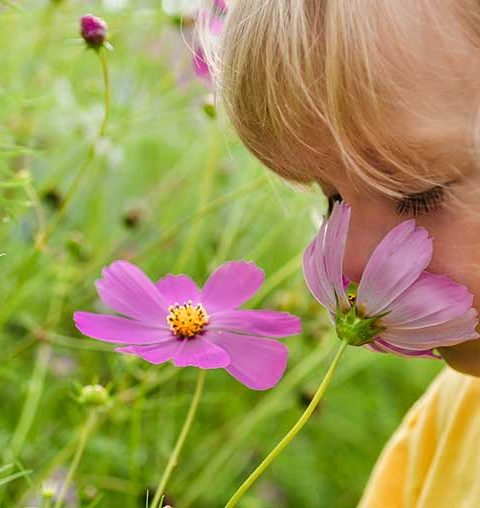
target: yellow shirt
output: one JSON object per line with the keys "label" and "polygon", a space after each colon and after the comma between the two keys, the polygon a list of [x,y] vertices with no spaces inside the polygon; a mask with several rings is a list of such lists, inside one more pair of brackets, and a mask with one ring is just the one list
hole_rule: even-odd
{"label": "yellow shirt", "polygon": [[480,379],[464,375],[447,368],[437,378],[424,395],[412,408],[382,453],[358,508],[480,508]]}

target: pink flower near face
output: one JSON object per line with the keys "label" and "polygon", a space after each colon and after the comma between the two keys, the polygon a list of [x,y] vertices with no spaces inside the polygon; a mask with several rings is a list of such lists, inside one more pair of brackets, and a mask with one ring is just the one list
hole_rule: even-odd
{"label": "pink flower near face", "polygon": [[432,258],[433,242],[424,228],[416,226],[414,220],[405,221],[391,230],[376,247],[365,268],[358,285],[345,279],[343,272],[343,263],[350,219],[350,207],[345,204],[336,204],[330,219],[323,223],[317,236],[304,253],[304,274],[308,287],[319,302],[329,310],[336,327],[339,338],[353,345],[365,345],[371,350],[410,356],[436,356],[433,349],[443,346],[450,346],[479,337],[476,328],[478,322],[476,310],[472,308],[473,298],[466,287],[456,283],[444,275],[437,275],[425,271]]}
{"label": "pink flower near face", "polygon": [[177,367],[194,366],[203,369],[223,368],[247,387],[256,390],[270,389],[279,382],[286,368],[288,352],[284,345],[272,339],[300,333],[301,325],[299,318],[284,312],[237,309],[259,289],[264,279],[264,273],[255,264],[241,261],[224,263],[210,277],[201,291],[192,279],[185,275],[168,275],[154,284],[138,267],[125,261],[117,261],[104,269],[102,278],[96,284],[100,299],[108,306],[126,317],[80,312],[74,314],[75,325],[83,334],[96,339],[121,345],[116,351],[136,355],[154,364],[159,364],[172,360]]}

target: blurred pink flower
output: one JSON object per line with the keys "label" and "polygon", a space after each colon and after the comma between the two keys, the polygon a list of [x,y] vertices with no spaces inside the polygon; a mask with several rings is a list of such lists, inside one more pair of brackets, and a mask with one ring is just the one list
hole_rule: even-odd
{"label": "blurred pink flower", "polygon": [[336,327],[339,338],[355,345],[365,345],[371,350],[409,356],[436,356],[434,349],[441,346],[449,346],[480,337],[475,329],[478,323],[477,312],[472,308],[473,298],[466,287],[456,283],[445,275],[437,275],[425,271],[432,258],[433,242],[424,228],[416,226],[414,220],[405,221],[394,228],[381,240],[368,261],[358,285],[345,279],[343,272],[344,255],[351,213],[350,207],[345,204],[336,204],[330,219],[324,221],[317,236],[304,253],[304,274],[308,287],[319,302],[329,310]]}
{"label": "blurred pink flower", "polygon": [[98,17],[88,14],[81,17],[80,22],[80,31],[81,35],[89,47],[96,49],[98,49],[105,43],[108,29],[106,22]]}
{"label": "blurred pink flower", "polygon": [[211,75],[210,68],[206,60],[206,56],[203,48],[199,46],[195,51],[193,59],[193,67],[196,75],[201,78],[208,82],[212,81],[211,80]]}
{"label": "blurred pink flower", "polygon": [[226,3],[225,0],[214,0],[214,6],[220,11],[224,13],[226,13],[228,8]]}
{"label": "blurred pink flower", "polygon": [[254,310],[242,310],[237,308],[254,295],[263,283],[265,273],[254,264],[240,261],[226,263],[213,272],[201,291],[192,279],[185,275],[168,275],[154,284],[137,266],[125,261],[116,261],[103,270],[103,278],[96,282],[97,291],[103,303],[126,317],[80,312],[74,314],[75,326],[85,335],[107,342],[124,345],[115,351],[136,355],[154,364],[160,364],[170,360],[178,367],[194,366],[204,369],[223,368],[247,387],[256,390],[270,389],[277,384],[286,369],[288,350],[282,343],[272,339],[300,333],[301,325],[299,318],[284,312]]}

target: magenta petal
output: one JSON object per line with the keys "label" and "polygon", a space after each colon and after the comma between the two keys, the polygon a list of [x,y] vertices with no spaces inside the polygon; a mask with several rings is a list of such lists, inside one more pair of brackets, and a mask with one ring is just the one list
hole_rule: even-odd
{"label": "magenta petal", "polygon": [[204,369],[209,369],[224,368],[228,366],[230,362],[230,358],[227,352],[222,348],[201,337],[197,337],[190,340],[183,340],[182,345],[177,351],[173,359],[176,366],[181,367],[193,366]]}
{"label": "magenta petal", "polygon": [[158,290],[150,279],[137,267],[127,261],[116,261],[102,271],[103,278],[96,282],[97,290],[102,301],[108,306],[114,310],[129,317],[152,324],[159,323],[163,325],[169,304],[162,298]]}
{"label": "magenta petal", "polygon": [[211,81],[211,75],[210,68],[208,64],[204,50],[202,47],[198,47],[194,52],[193,61],[193,67],[195,72],[197,76],[209,82]]}
{"label": "magenta petal", "polygon": [[77,328],[84,335],[104,341],[119,344],[141,344],[159,342],[167,340],[172,336],[171,332],[166,327],[162,328],[156,327],[126,318],[85,312],[75,312],[73,317]]}
{"label": "magenta petal", "polygon": [[182,341],[175,338],[170,339],[161,343],[149,346],[131,346],[116,348],[117,352],[125,353],[139,356],[150,363],[157,365],[172,360],[178,350],[182,345]]}
{"label": "magenta petal", "polygon": [[227,331],[234,331],[247,334],[253,334],[262,336],[279,337],[284,337],[301,333],[301,320],[297,317],[285,312],[281,312],[264,310],[232,310],[213,314],[210,319],[209,328],[221,328]]}
{"label": "magenta petal", "polygon": [[257,292],[264,280],[264,272],[253,263],[241,261],[232,261],[224,264],[214,271],[206,283],[202,290],[202,301],[208,313],[228,309],[236,308],[252,297]]}
{"label": "magenta petal", "polygon": [[185,275],[173,275],[169,274],[159,280],[155,285],[165,301],[169,302],[170,305],[178,304],[183,305],[190,300],[195,304],[200,303],[200,292],[195,282],[189,277]]}
{"label": "magenta petal", "polygon": [[473,305],[473,297],[465,286],[456,283],[446,276],[425,272],[391,304],[391,309],[385,309],[390,312],[381,320],[382,327],[407,328],[411,329],[437,325],[463,315]]}
{"label": "magenta petal", "polygon": [[274,340],[224,332],[217,332],[209,331],[207,333],[209,340],[213,341],[229,354],[231,362],[226,369],[230,374],[250,389],[257,390],[265,390],[274,387],[282,377],[286,369],[288,354],[288,350],[284,344]]}
{"label": "magenta petal", "polygon": [[383,338],[396,346],[414,350],[431,349],[438,347],[455,345],[468,340],[472,340],[480,337],[476,331],[476,327],[478,323],[477,311],[471,307],[465,314],[449,321],[438,325],[421,328],[390,328],[382,333]]}
{"label": "magenta petal", "polygon": [[386,235],[375,249],[366,266],[359,284],[357,295],[357,306],[364,309],[367,316],[373,316],[380,313],[396,298],[404,292],[421,274],[431,261],[433,248],[432,241],[428,236],[428,232],[423,228],[416,228],[414,219],[403,222],[394,228]]}

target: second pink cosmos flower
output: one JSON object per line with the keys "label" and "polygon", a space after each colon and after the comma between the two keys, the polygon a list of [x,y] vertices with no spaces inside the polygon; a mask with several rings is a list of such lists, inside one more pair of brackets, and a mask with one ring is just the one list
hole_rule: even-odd
{"label": "second pink cosmos flower", "polygon": [[257,292],[264,280],[264,272],[252,263],[242,261],[226,263],[213,272],[201,291],[190,277],[183,275],[167,275],[154,284],[137,266],[125,261],[116,261],[103,270],[103,278],[96,282],[97,291],[103,303],[125,317],[84,312],[75,312],[74,317],[76,327],[85,335],[107,342],[123,345],[115,351],[136,355],[154,364],[160,364],[170,360],[178,367],[194,366],[204,369],[224,368],[234,377],[251,389],[262,390],[271,388],[280,380],[286,368],[288,351],[285,345],[272,339],[301,333],[300,319],[288,313],[263,310],[246,310],[237,309]]}
{"label": "second pink cosmos flower", "polygon": [[354,345],[365,345],[372,350],[410,356],[436,356],[435,347],[450,346],[479,337],[476,328],[478,323],[477,312],[472,308],[473,297],[465,286],[456,283],[445,275],[438,275],[425,271],[431,261],[433,252],[433,242],[424,228],[417,227],[414,220],[405,221],[394,228],[381,240],[369,259],[358,284],[344,278],[343,265],[351,211],[347,204],[336,204],[330,219],[324,221],[316,238],[307,249],[304,255],[304,274],[309,288],[318,301],[329,310],[340,338]]}

